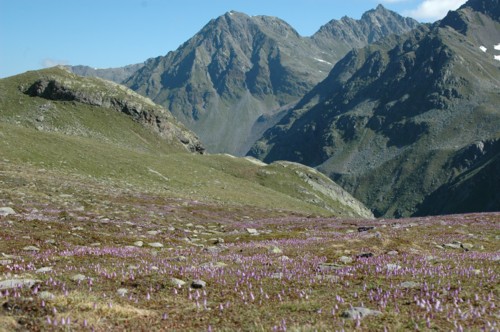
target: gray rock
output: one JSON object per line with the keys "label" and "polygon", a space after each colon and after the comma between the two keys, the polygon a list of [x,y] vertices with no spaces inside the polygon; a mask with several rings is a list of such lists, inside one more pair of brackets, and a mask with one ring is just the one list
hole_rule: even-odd
{"label": "gray rock", "polygon": [[246,228],[246,231],[251,235],[257,235],[259,234],[257,230],[253,228]]}
{"label": "gray rock", "polygon": [[123,297],[124,296],[128,293],[128,290],[124,288],[120,288],[117,290],[117,294]]}
{"label": "gray rock", "polygon": [[405,281],[407,282],[403,282],[399,285],[401,289],[402,288],[409,289],[415,288],[419,288],[421,285],[422,284],[412,281]]}
{"label": "gray rock", "polygon": [[387,264],[386,266],[387,270],[391,271],[395,271],[401,269],[401,266],[400,266],[396,264]]}
{"label": "gray rock", "polygon": [[137,247],[142,247],[144,245],[143,241],[137,241],[132,244]]}
{"label": "gray rock", "polygon": [[474,248],[474,245],[470,243],[462,243],[461,246],[463,249],[469,250]]}
{"label": "gray rock", "polygon": [[43,267],[38,269],[34,272],[39,273],[43,273],[50,272],[54,269],[51,267]]}
{"label": "gray rock", "polygon": [[206,282],[200,279],[196,279],[191,282],[191,287],[197,289],[203,288],[206,287]]}
{"label": "gray rock", "polygon": [[276,279],[282,279],[283,277],[283,273],[281,272],[275,272],[277,273],[273,273],[271,276],[271,278]]}
{"label": "gray rock", "polygon": [[40,251],[40,249],[38,247],[34,246],[27,246],[23,248],[21,248],[25,251]]}
{"label": "gray rock", "polygon": [[399,252],[394,250],[387,252],[387,256],[388,255],[394,256],[399,254]]}
{"label": "gray rock", "polygon": [[362,307],[354,307],[345,311],[341,314],[341,317],[349,319],[357,320],[369,316],[377,315],[381,315],[382,313],[383,312]]}
{"label": "gray rock", "polygon": [[80,281],[84,281],[87,277],[85,275],[81,274],[75,274],[77,275],[73,275],[70,279],[77,282]]}
{"label": "gray rock", "polygon": [[41,282],[40,281],[40,280],[31,279],[25,278],[27,279],[10,279],[2,281],[0,281],[0,290],[11,289],[19,288],[22,287],[26,287],[30,288],[36,284]]}
{"label": "gray rock", "polygon": [[181,287],[185,285],[186,283],[186,282],[180,279],[174,278],[172,277],[170,280],[170,284],[173,286],[177,287]]}
{"label": "gray rock", "polygon": [[461,249],[462,247],[461,248],[461,243],[457,242],[453,242],[453,243],[444,244],[443,247],[446,248],[457,249]]}
{"label": "gray rock", "polygon": [[0,210],[0,216],[2,216],[15,215],[16,213],[12,208],[8,207],[1,207]]}
{"label": "gray rock", "polygon": [[38,297],[43,300],[48,301],[49,301],[55,298],[55,295],[47,291],[43,291],[39,293],[38,292]]}
{"label": "gray rock", "polygon": [[282,250],[276,246],[270,246],[269,248],[269,252],[275,254],[281,254],[282,252]]}
{"label": "gray rock", "polygon": [[148,243],[148,246],[155,248],[163,248],[163,244],[162,244],[158,242],[153,242],[155,243]]}
{"label": "gray rock", "polygon": [[339,259],[339,261],[345,264],[349,264],[353,262],[353,258],[346,256],[341,256]]}

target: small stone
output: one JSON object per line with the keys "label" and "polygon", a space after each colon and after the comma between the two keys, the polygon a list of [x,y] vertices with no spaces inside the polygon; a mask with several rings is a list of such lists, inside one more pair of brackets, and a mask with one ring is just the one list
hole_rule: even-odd
{"label": "small stone", "polygon": [[144,242],[142,241],[137,241],[132,244],[137,247],[142,247],[144,244]]}
{"label": "small stone", "polygon": [[387,255],[395,256],[399,254],[399,252],[394,250],[387,252]]}
{"label": "small stone", "polygon": [[72,281],[79,282],[84,281],[87,277],[85,275],[81,274],[75,274],[77,275],[73,275],[71,278]]}
{"label": "small stone", "polygon": [[53,239],[49,239],[45,241],[45,243],[54,245],[55,243],[56,245],[56,241]]}
{"label": "small stone", "polygon": [[2,216],[15,215],[16,213],[12,208],[8,207],[1,207],[0,210],[0,216]]}
{"label": "small stone", "polygon": [[391,271],[395,271],[401,269],[401,266],[400,266],[396,264],[387,264],[386,266],[387,270]]}
{"label": "small stone", "polygon": [[4,259],[0,260],[0,265],[2,265],[3,266],[12,264],[13,261],[8,259]]}
{"label": "small stone", "polygon": [[443,247],[448,248],[455,249],[459,249],[461,248],[461,244],[459,243],[454,242],[452,243],[444,244]]}
{"label": "small stone", "polygon": [[155,248],[162,248],[163,246],[164,245],[158,242],[153,242],[155,243],[148,243],[148,246]]}
{"label": "small stone", "polygon": [[383,312],[362,307],[354,307],[345,311],[341,314],[341,317],[349,319],[358,320],[368,316],[377,315],[381,315],[382,313]]}
{"label": "small stone", "polygon": [[39,273],[43,273],[50,272],[54,269],[51,267],[43,267],[38,269],[34,272]]}
{"label": "small stone", "polygon": [[269,252],[275,254],[281,254],[282,252],[282,250],[276,246],[273,246],[269,247]]}
{"label": "small stone", "polygon": [[173,258],[174,261],[181,262],[185,262],[187,261],[187,257],[183,256],[177,256]]}
{"label": "small stone", "polygon": [[345,264],[349,264],[353,262],[353,259],[351,257],[345,256],[341,256],[339,259],[339,261]]}
{"label": "small stone", "polygon": [[170,280],[170,284],[173,286],[177,287],[181,287],[185,285],[186,283],[186,282],[180,279],[175,278],[171,278]]}
{"label": "small stone", "polygon": [[195,289],[198,289],[206,287],[206,282],[200,279],[195,279],[197,280],[193,280],[191,284],[191,287]]}
{"label": "small stone", "polygon": [[55,298],[55,295],[47,291],[43,291],[39,293],[38,292],[38,297],[43,300],[48,301],[49,301]]}
{"label": "small stone", "polygon": [[470,249],[474,248],[474,245],[470,243],[462,243],[461,246],[463,249],[470,250]]}
{"label": "small stone", "polygon": [[128,290],[124,288],[119,288],[117,291],[118,295],[123,296],[121,297],[125,296],[128,292]]}
{"label": "small stone", "polygon": [[475,275],[480,275],[481,274],[481,270],[477,269],[475,269],[471,272]]}
{"label": "small stone", "polygon": [[148,231],[147,234],[154,236],[159,234],[160,232],[161,231],[156,231],[152,230],[154,231]]}
{"label": "small stone", "polygon": [[34,246],[27,246],[23,248],[21,248],[25,251],[40,251],[40,249],[38,247]]}
{"label": "small stone", "polygon": [[204,252],[213,253],[218,253],[224,250],[223,248],[215,246],[210,246],[203,249]]}
{"label": "small stone", "polygon": [[407,282],[403,282],[400,284],[400,288],[410,289],[414,288],[418,288],[422,285],[421,284],[413,281],[405,281]]}
{"label": "small stone", "polygon": [[372,230],[376,227],[372,226],[365,226],[361,227],[358,227],[358,232],[365,232],[371,230]]}
{"label": "small stone", "polygon": [[10,279],[8,280],[0,281],[0,290],[10,289],[14,289],[22,287],[26,287],[30,288],[41,281],[37,280],[31,279]]}
{"label": "small stone", "polygon": [[277,273],[273,273],[271,276],[271,278],[276,279],[282,279],[283,277],[283,273],[281,272],[275,272]]}
{"label": "small stone", "polygon": [[330,271],[342,269],[345,267],[334,263],[321,263],[318,267],[319,271],[323,272],[328,271]]}
{"label": "small stone", "polygon": [[253,228],[246,228],[246,231],[251,235],[257,235],[259,234],[257,230]]}

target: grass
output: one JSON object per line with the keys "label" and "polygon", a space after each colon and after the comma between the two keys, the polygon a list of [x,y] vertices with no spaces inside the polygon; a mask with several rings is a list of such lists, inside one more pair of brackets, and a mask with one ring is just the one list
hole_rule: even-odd
{"label": "grass", "polygon": [[[10,256],[11,263],[0,265],[1,281],[15,276],[40,280],[35,287],[1,292],[2,321],[13,330],[159,330],[220,331],[288,330],[292,331],[337,330],[463,330],[497,329],[497,310],[494,305],[499,296],[498,277],[498,244],[500,215],[495,213],[398,220],[364,220],[329,218],[308,218],[304,215],[263,213],[254,207],[235,209],[215,209],[209,204],[194,204],[185,200],[133,191],[96,180],[81,182],[78,177],[25,168],[3,162],[0,177],[5,204],[11,203],[19,214],[0,218],[0,252]],[[341,313],[353,306],[362,306],[381,311],[383,315],[352,321],[341,317]],[[470,250],[436,247],[453,241],[473,245]],[[189,288],[189,282],[195,279],[203,279],[208,285],[202,289]],[[188,282],[184,287],[174,287],[169,281],[172,276]],[[340,267],[330,270],[320,270],[324,262],[335,263]],[[40,252],[27,252],[22,249],[29,244],[40,248]],[[400,288],[406,280],[418,283],[416,288]],[[356,227],[368,225],[377,227],[367,232],[358,232]],[[41,291],[53,293],[53,299],[41,300]],[[352,263],[340,263],[340,256],[352,257]],[[79,282],[71,280],[75,274],[83,274],[85,279]],[[259,235],[249,235],[245,228],[258,229]],[[152,248],[146,244],[162,242],[163,248]],[[374,254],[368,258],[355,258],[366,251]],[[277,246],[283,253],[270,253],[270,246]],[[35,272],[42,267],[52,267],[51,271],[42,273]],[[132,246],[137,239],[145,242],[143,247]],[[123,297],[116,292],[121,287],[128,291]],[[32,186],[33,174],[37,174],[36,187]],[[396,269],[388,270],[388,264],[398,265]],[[388,254],[396,249],[397,255]]]}
{"label": "grass", "polygon": [[[51,130],[37,130],[24,110],[37,109],[47,101],[10,92],[22,102],[17,114],[6,110],[13,100],[1,96],[0,148],[0,207],[12,207],[16,215],[0,216],[0,282],[11,279],[35,279],[35,286],[0,290],[0,331],[107,331],[111,330],[148,331],[320,331],[498,330],[499,264],[500,213],[392,220],[371,220],[351,217],[356,210],[334,195],[343,193],[322,175],[299,165],[284,163],[260,165],[250,160],[223,155],[193,155],[162,141],[119,113],[105,114],[100,127],[92,116],[104,110],[54,102],[53,116],[67,116],[65,125],[87,122],[88,136],[77,130],[70,134],[57,130],[62,124],[53,123]],[[353,306],[364,306],[382,313],[357,321],[343,318],[342,313]],[[206,281],[206,287],[197,290],[189,285],[196,279]],[[174,286],[171,277],[186,281],[185,286]],[[401,283],[415,281],[416,287],[404,288]],[[365,232],[357,232],[363,225],[376,227]],[[36,246],[39,251],[26,251],[26,246]],[[462,242],[462,248],[443,246]],[[257,235],[250,234],[248,228],[257,229]],[[344,255],[353,260],[343,264]],[[108,130],[107,122],[118,125]]]}

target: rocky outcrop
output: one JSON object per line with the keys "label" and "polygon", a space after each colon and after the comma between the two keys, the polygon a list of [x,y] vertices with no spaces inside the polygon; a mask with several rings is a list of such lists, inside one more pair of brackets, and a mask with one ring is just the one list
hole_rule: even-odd
{"label": "rocky outcrop", "polygon": [[68,72],[61,67],[58,75],[46,75],[27,86],[20,87],[24,93],[33,97],[39,97],[51,100],[66,101],[71,101],[105,108],[120,112],[129,116],[135,121],[142,124],[167,140],[176,140],[186,147],[190,152],[203,153],[205,149],[197,136],[188,130],[181,124],[177,122],[169,112],[146,98],[141,96],[125,87],[118,84],[96,78],[83,78]]}

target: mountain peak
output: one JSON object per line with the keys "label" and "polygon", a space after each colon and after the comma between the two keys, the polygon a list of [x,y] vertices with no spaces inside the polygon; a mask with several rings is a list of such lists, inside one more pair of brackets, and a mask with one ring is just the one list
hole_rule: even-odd
{"label": "mountain peak", "polygon": [[500,20],[500,0],[468,0],[460,9],[470,8],[476,11],[484,14],[489,16],[495,20]]}

